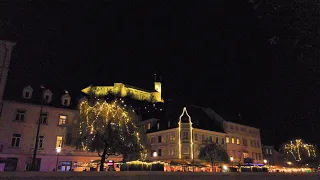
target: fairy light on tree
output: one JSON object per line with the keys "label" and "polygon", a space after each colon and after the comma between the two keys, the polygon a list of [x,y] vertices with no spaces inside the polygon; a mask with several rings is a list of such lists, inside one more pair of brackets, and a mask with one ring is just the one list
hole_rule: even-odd
{"label": "fairy light on tree", "polygon": [[307,162],[316,158],[316,151],[314,145],[309,144],[302,142],[304,141],[300,139],[296,139],[296,140],[288,142],[289,143],[284,144],[284,149],[286,157],[289,160],[293,159],[294,160],[299,163],[304,164]]}
{"label": "fairy light on tree", "polygon": [[80,115],[77,127],[77,132],[75,144],[78,148],[86,151],[97,152],[101,158],[100,165],[100,171],[103,171],[105,160],[111,155],[118,155],[122,154],[124,159],[138,159],[144,156],[145,151],[143,146],[140,144],[140,140],[138,132],[129,112],[116,100],[107,103],[105,100],[95,100],[91,103],[87,100],[83,100],[79,105]]}

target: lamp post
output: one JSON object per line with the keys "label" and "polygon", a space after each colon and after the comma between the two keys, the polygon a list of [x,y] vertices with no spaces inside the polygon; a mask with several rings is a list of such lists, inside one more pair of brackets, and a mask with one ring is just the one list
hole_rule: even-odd
{"label": "lamp post", "polygon": [[40,126],[41,122],[41,117],[43,109],[43,104],[44,96],[43,98],[45,88],[41,84],[41,88],[43,91],[41,97],[41,105],[40,112],[38,120],[37,130],[36,135],[36,139],[33,153],[31,166],[31,170],[34,171],[35,171],[36,156],[37,154],[39,139]]}
{"label": "lamp post", "polygon": [[59,146],[56,150],[57,154],[56,165],[56,171],[58,171],[58,166],[59,154],[61,151],[61,147]]}
{"label": "lamp post", "polygon": [[264,159],[264,164],[267,165],[267,161],[268,163],[267,159]]}
{"label": "lamp post", "polygon": [[232,168],[233,166],[233,161],[234,159],[232,155],[230,158],[231,164],[232,162]]}

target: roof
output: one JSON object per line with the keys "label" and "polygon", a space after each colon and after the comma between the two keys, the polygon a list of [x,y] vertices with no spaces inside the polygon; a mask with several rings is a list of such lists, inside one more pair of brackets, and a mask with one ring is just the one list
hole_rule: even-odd
{"label": "roof", "polygon": [[[187,105],[189,106],[176,106],[174,111],[170,114],[163,118],[159,120],[159,130],[156,125],[150,128],[147,132],[148,133],[160,131],[175,128],[179,127],[178,126],[179,118],[182,114],[182,118],[181,118],[183,122],[188,122],[188,118],[187,114],[189,115],[193,124],[193,128],[195,128],[212,131],[218,132],[225,133],[225,132],[222,127],[222,123],[214,117],[207,113],[204,108],[192,105]],[[183,111],[184,107],[186,107],[186,112]]]}
{"label": "roof", "polygon": [[[16,84],[12,84],[8,83],[6,86],[3,98],[4,100],[17,102],[34,104],[39,105],[41,105],[41,96],[43,91],[40,86],[42,85],[38,84],[26,83]],[[81,97],[81,92],[70,92],[69,89],[61,88],[57,88],[53,86],[51,86],[45,85],[46,89],[49,89],[52,93],[52,101],[49,103],[44,103],[45,106],[49,106],[59,108],[74,110],[76,109],[78,105],[78,101]],[[32,96],[30,99],[26,99],[22,97],[23,89],[28,86],[29,86],[33,89]],[[71,106],[66,106],[62,105],[61,101],[61,97],[66,94],[65,91],[67,91],[71,98],[70,105]]]}

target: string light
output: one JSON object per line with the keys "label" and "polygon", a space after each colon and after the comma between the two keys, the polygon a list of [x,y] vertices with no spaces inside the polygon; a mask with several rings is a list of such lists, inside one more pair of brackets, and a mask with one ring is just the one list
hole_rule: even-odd
{"label": "string light", "polygon": [[301,155],[303,151],[306,151],[308,155],[308,157],[316,157],[315,149],[313,145],[308,144],[304,143],[303,142],[301,139],[297,139],[293,142],[294,141],[290,141],[290,143],[285,144],[285,150],[287,154],[291,154],[297,162],[302,160]]}

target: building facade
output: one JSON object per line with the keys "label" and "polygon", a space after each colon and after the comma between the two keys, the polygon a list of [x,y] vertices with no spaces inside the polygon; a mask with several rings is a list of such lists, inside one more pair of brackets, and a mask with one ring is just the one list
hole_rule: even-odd
{"label": "building facade", "polygon": [[[224,148],[233,161],[234,165],[245,165],[249,163],[253,165],[263,163],[263,157],[260,142],[260,134],[259,129],[230,122],[223,119],[220,116],[210,109],[194,106],[187,106],[189,107],[180,108],[180,115],[175,114],[173,117],[168,117],[158,122],[147,132],[148,146],[148,159],[155,161],[163,161],[168,163],[176,161],[185,161],[187,166],[196,162],[204,163],[198,158],[200,150],[203,145],[204,141],[209,141],[217,144]],[[224,164],[220,161],[220,165]]]}
{"label": "building facade", "polygon": [[[69,171],[78,167],[82,167],[91,162],[100,159],[97,153],[93,153],[75,150],[71,145],[70,139],[68,135],[68,129],[73,122],[77,120],[78,112],[76,109],[77,105],[77,100],[72,98],[68,92],[51,91],[50,89],[43,90],[39,87],[25,86],[20,92],[20,97],[7,96],[3,102],[0,125],[0,160],[5,163],[4,171],[23,171],[27,169],[31,162],[32,154],[34,149],[38,122],[40,117],[41,124],[40,128],[38,148],[37,154],[38,170],[43,171],[52,171],[57,168],[60,171]],[[123,159],[120,157],[110,157],[110,159],[118,161]],[[39,102],[43,98],[43,106]],[[61,149],[61,152],[57,153],[57,149]],[[42,113],[40,113],[42,106]]]}
{"label": "building facade", "polygon": [[245,163],[252,164],[263,164],[264,160],[262,151],[260,134],[260,130],[256,128],[228,121],[224,121],[223,125],[224,129],[227,134],[226,138],[228,154],[234,158],[234,164],[247,164]]}

